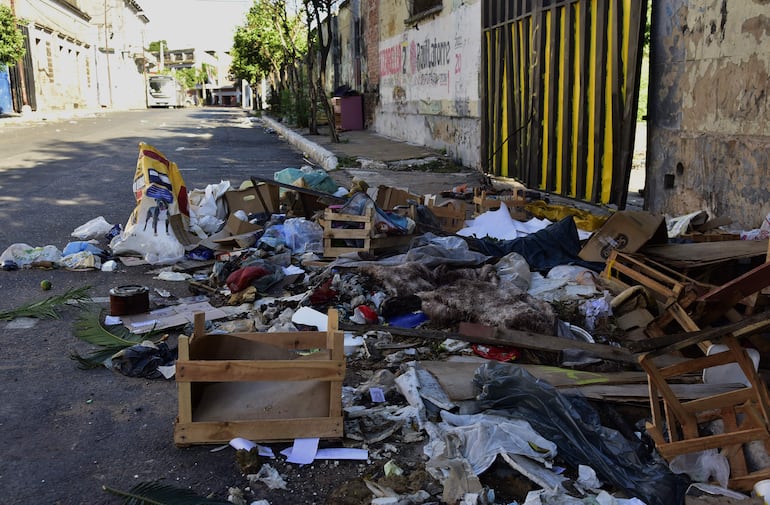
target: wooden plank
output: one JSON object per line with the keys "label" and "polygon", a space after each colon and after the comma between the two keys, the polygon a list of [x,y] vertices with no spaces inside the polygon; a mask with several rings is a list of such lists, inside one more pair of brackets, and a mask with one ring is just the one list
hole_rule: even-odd
{"label": "wooden plank", "polygon": [[737,338],[748,336],[770,327],[770,318],[765,314],[755,314],[737,322],[728,324],[720,327],[703,329],[697,332],[672,334],[646,340],[626,343],[626,347],[632,352],[654,351],[654,355],[658,356],[679,350],[704,340],[717,340],[724,336],[731,334]]}
{"label": "wooden plank", "polygon": [[600,358],[616,361],[631,363],[636,361],[635,357],[622,348],[618,348],[607,345],[590,343],[524,331],[498,328],[473,323],[461,322],[458,333],[476,338],[483,337],[491,338],[495,337],[506,345],[544,351],[559,352],[565,349],[579,349],[588,351]]}
{"label": "wooden plank", "polygon": [[337,361],[268,360],[197,360],[193,361],[177,361],[176,368],[177,382],[222,382],[265,381],[296,381],[319,380],[323,381],[342,380],[344,376],[344,364]]}
{"label": "wooden plank", "polygon": [[[188,423],[192,422],[192,413],[191,384],[188,382],[177,382],[178,388],[178,422],[184,423]],[[189,360],[189,337],[182,335],[178,339],[178,361],[185,361]],[[198,314],[195,315],[196,326],[197,328]]]}
{"label": "wooden plank", "polygon": [[729,392],[689,401],[682,404],[683,408],[687,411],[692,413],[696,413],[714,409],[720,409],[726,407],[731,407],[750,400],[754,398],[757,394],[750,388],[743,387],[740,389]]}
{"label": "wooden plank", "polygon": [[255,442],[289,441],[306,434],[321,438],[343,438],[343,417],[314,417],[295,419],[272,419],[249,421],[232,421],[210,422],[179,423],[175,426],[174,439],[176,445],[205,444],[219,444],[228,443],[234,438],[239,437],[246,438]]}
{"label": "wooden plank", "polygon": [[712,303],[719,303],[724,306],[731,307],[737,303],[742,299],[761,290],[770,285],[770,263],[764,263],[714,289],[698,298],[697,302]]}
{"label": "wooden plank", "polygon": [[683,440],[666,444],[658,447],[658,451],[665,459],[669,460],[678,455],[725,447],[737,444],[741,444],[757,440],[764,440],[768,439],[768,434],[766,430],[762,428],[755,428],[732,433],[719,434],[707,437],[696,438],[688,440]]}
{"label": "wooden plank", "polygon": [[691,268],[705,266],[727,261],[766,255],[768,244],[768,240],[729,240],[727,241],[692,243],[686,244],[672,244],[650,245],[643,248],[641,252],[650,258],[675,268]]}
{"label": "wooden plank", "polygon": [[299,332],[274,332],[230,333],[228,335],[253,342],[268,344],[285,349],[300,350],[323,348],[325,344],[327,336],[326,332],[312,331],[301,331]]}

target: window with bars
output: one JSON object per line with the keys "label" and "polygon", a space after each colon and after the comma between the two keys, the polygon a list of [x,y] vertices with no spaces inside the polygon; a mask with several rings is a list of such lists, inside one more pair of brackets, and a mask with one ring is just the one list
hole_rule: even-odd
{"label": "window with bars", "polygon": [[47,67],[47,71],[49,82],[54,82],[54,67],[52,47],[50,41],[46,41],[46,51]]}
{"label": "window with bars", "polygon": [[409,13],[409,17],[405,22],[408,24],[414,23],[432,14],[440,12],[443,7],[443,0],[408,0]]}

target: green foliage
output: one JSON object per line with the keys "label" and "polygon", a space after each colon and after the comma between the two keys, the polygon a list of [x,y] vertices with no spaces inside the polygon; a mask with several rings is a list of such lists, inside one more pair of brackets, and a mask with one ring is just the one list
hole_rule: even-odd
{"label": "green foliage", "polygon": [[177,79],[183,85],[186,90],[194,88],[199,81],[197,69],[193,68],[183,68],[176,70],[175,75]]}
{"label": "green foliage", "polygon": [[57,308],[69,302],[74,302],[80,305],[90,300],[88,293],[90,286],[83,286],[85,287],[71,289],[60,295],[51,296],[41,301],[25,304],[17,308],[0,312],[0,320],[10,320],[21,317],[27,317],[53,319],[61,319]]}
{"label": "green foliage", "polygon": [[277,112],[291,124],[300,127],[307,127],[309,118],[308,112],[309,110],[309,99],[307,93],[306,86],[300,86],[298,94],[294,94],[290,89],[283,89],[281,92]]}
{"label": "green foliage", "polygon": [[25,54],[24,41],[23,36],[17,25],[18,22],[10,8],[4,5],[0,5],[0,68],[4,68],[8,65],[14,64]]}
{"label": "green foliage", "polygon": [[168,45],[166,41],[167,40],[158,40],[160,41],[156,41],[150,42],[148,49],[151,52],[160,52],[160,48],[161,42],[165,50],[168,50]]}
{"label": "green foliage", "polygon": [[205,498],[188,489],[178,488],[156,481],[140,483],[133,487],[127,492],[112,488],[107,486],[103,486],[103,490],[111,494],[125,498],[123,505],[231,505],[229,501],[213,498]]}
{"label": "green foliage", "polygon": [[306,52],[306,38],[304,25],[298,16],[288,14],[284,0],[255,0],[247,15],[246,22],[235,31],[232,50],[232,63],[230,69],[231,76],[237,79],[244,79],[254,86],[263,78],[273,72],[277,72],[301,58]]}
{"label": "green foliage", "polygon": [[86,356],[82,356],[73,350],[69,358],[78,361],[80,369],[91,369],[101,367],[106,359],[126,348],[140,343],[145,340],[152,340],[161,333],[154,331],[144,335],[138,335],[131,332],[123,325],[103,325],[102,322],[105,311],[98,307],[93,307],[89,310],[86,310],[73,325],[73,333],[79,339],[98,347]]}

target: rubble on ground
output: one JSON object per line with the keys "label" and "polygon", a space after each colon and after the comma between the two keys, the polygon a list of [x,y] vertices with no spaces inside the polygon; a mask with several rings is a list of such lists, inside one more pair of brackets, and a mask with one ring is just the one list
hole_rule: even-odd
{"label": "rubble on ground", "polygon": [[[148,313],[146,290],[131,290],[131,299],[113,295],[109,315],[91,313],[80,322],[76,335],[87,340],[98,325],[101,338],[93,357],[78,357],[81,365],[106,365],[128,376],[171,377],[175,361],[181,402],[193,392],[219,401],[212,411],[177,420],[177,445],[251,439],[246,446],[234,445],[246,488],[287,489],[292,483],[269,463],[361,459],[362,478],[330,493],[330,503],[437,503],[464,504],[679,503],[711,495],[736,500],[770,477],[770,460],[764,447],[770,439],[770,402],[760,365],[770,348],[764,343],[770,251],[765,240],[732,240],[701,211],[675,220],[642,212],[615,212],[609,218],[546,202],[525,188],[452,188],[444,195],[415,195],[396,187],[369,188],[364,180],[342,189],[323,171],[307,167],[276,172],[275,181],[252,179],[234,187],[227,181],[188,192],[174,164],[152,147],[142,143],[134,186],[138,205],[123,227],[96,217],[73,232],[74,241],[62,248],[14,243],[0,257],[4,269],[45,267],[115,270],[151,263],[159,279],[186,283],[192,296]],[[515,492],[499,489],[484,474],[502,466],[526,483]],[[256,396],[247,379],[266,381],[272,372],[276,383],[260,393],[269,410],[240,400]],[[286,438],[296,439],[286,456],[255,444]],[[213,377],[235,385],[214,390],[197,386]],[[168,332],[180,335],[179,357],[168,348]],[[231,492],[231,501],[259,498],[239,489]],[[276,400],[291,390],[288,403]]]}

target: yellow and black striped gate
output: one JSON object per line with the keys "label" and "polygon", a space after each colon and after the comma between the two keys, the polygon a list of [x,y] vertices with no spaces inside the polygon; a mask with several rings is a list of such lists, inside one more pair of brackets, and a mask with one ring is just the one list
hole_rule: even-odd
{"label": "yellow and black striped gate", "polygon": [[642,40],[647,0],[482,0],[482,163],[486,173],[518,179],[531,188],[597,204],[614,204],[624,209],[632,161],[641,61]]}

